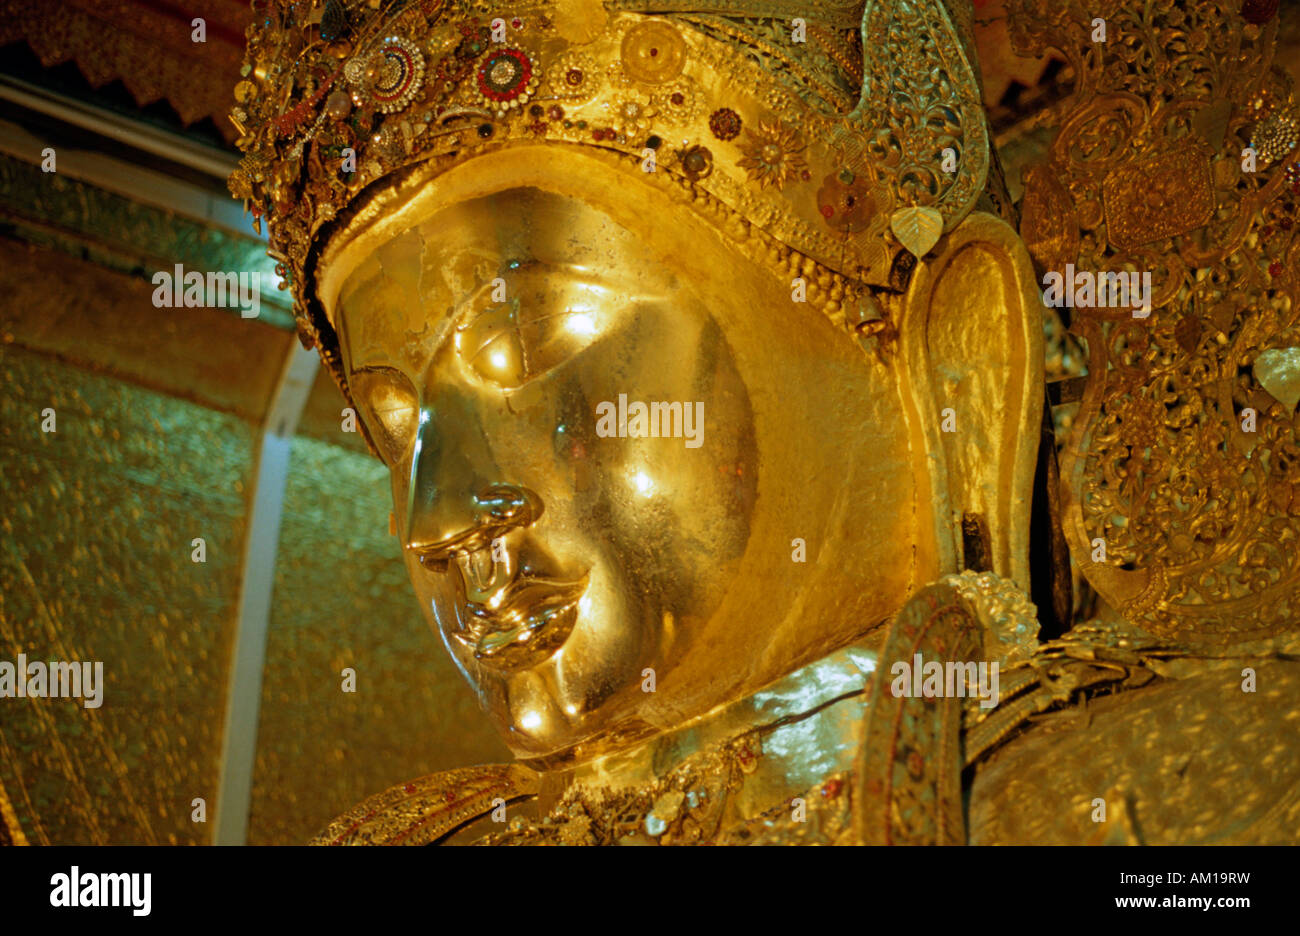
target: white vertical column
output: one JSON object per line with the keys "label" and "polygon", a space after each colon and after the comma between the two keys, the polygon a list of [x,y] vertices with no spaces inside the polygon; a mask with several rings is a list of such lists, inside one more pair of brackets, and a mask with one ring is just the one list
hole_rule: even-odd
{"label": "white vertical column", "polygon": [[239,614],[230,669],[216,811],[213,826],[213,845],[241,845],[246,843],[259,718],[262,680],[279,533],[292,438],[319,366],[317,352],[303,349],[297,340],[293,340],[263,427],[246,537]]}

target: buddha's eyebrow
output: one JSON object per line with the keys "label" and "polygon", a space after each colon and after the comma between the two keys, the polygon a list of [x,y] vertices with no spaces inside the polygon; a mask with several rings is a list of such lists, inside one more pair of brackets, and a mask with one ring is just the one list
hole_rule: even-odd
{"label": "buddha's eyebrow", "polygon": [[[515,323],[530,325],[547,321],[551,319],[571,314],[573,310],[569,305],[563,309],[546,314],[525,318],[521,321]],[[494,306],[490,306],[475,314],[471,319],[467,321],[466,325],[472,325],[489,312],[493,310]],[[517,306],[511,313],[516,314],[520,311]],[[495,305],[504,305],[507,303],[500,303]]]}
{"label": "buddha's eyebrow", "polygon": [[527,319],[526,324],[534,324],[574,313],[571,307],[566,307],[565,309],[547,314]]}
{"label": "buddha's eyebrow", "polygon": [[[492,302],[486,304],[476,313],[465,321],[465,326],[469,326],[475,324],[484,316],[492,312],[501,311],[501,307],[509,308],[515,304],[512,300],[508,299],[506,301],[498,303]],[[453,306],[452,313],[452,318],[456,318],[456,311]],[[472,295],[471,299],[466,301],[472,301]]]}
{"label": "buddha's eyebrow", "polygon": [[[610,293],[610,286],[602,275],[596,274],[586,265],[574,263],[552,262],[531,259],[506,270],[498,271],[498,277],[530,268],[543,271],[547,275],[576,278],[586,290],[594,288],[599,293]],[[486,302],[463,323],[465,327],[472,326],[484,316],[504,306],[508,307],[516,325],[531,325],[573,313],[572,302],[566,302],[565,308],[532,317],[527,314],[527,306],[519,301],[519,294],[508,294],[503,302]],[[474,302],[486,292],[490,293],[493,281],[489,280],[476,288],[451,308],[449,318],[455,321],[466,306]]]}

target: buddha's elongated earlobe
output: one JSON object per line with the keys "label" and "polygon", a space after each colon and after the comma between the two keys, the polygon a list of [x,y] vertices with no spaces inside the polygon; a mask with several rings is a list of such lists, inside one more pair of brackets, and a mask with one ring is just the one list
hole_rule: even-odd
{"label": "buddha's elongated earlobe", "polygon": [[[941,573],[967,568],[996,572],[1029,592],[1027,549],[1032,489],[1042,409],[1043,362],[1041,317],[1032,267],[1026,251],[1010,227],[990,215],[976,212],[939,243],[933,255],[913,272],[899,325],[905,399],[919,425],[925,470],[932,490],[918,494],[918,502],[932,511],[934,554]],[[969,289],[972,282],[983,284],[977,292]]]}

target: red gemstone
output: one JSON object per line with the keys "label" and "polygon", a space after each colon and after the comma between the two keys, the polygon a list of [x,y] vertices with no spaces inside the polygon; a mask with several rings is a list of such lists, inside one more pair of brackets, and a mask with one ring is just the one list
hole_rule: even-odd
{"label": "red gemstone", "polygon": [[413,783],[407,783],[403,788],[407,794],[413,794],[416,788]]}
{"label": "red gemstone", "polygon": [[1270,265],[1268,269],[1271,276],[1276,278],[1281,275],[1283,267],[1281,262],[1275,260]]}
{"label": "red gemstone", "polygon": [[826,782],[823,788],[823,794],[828,797],[834,797],[838,795],[842,786],[842,780],[835,778]]}
{"label": "red gemstone", "polygon": [[670,100],[673,105],[680,106],[685,102],[685,96],[680,92],[676,92],[671,95]]}
{"label": "red gemstone", "polygon": [[826,219],[830,219],[834,213],[834,208],[830,205],[822,205],[820,208],[821,213]]}

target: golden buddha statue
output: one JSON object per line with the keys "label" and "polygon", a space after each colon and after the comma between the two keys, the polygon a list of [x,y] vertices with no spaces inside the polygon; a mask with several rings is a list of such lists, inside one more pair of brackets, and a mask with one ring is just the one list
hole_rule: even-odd
{"label": "golden buddha statue", "polygon": [[[1044,641],[1030,590],[1057,617],[1072,612],[1060,529],[1082,567],[1091,554],[1085,518],[1047,510],[1055,459],[1044,432],[1044,312],[1034,268],[990,150],[970,35],[970,5],[960,0],[528,0],[509,7],[480,0],[274,2],[260,3],[234,117],[246,155],[230,186],[269,222],[273,254],[292,283],[302,339],[317,346],[391,474],[396,530],[419,603],[518,760],[423,777],[375,796],[332,823],[319,843],[941,843],[1047,841],[1294,841],[1300,831],[1300,754],[1289,709],[1299,688],[1285,621],[1209,656],[1168,629],[1141,630],[1113,611]],[[1059,557],[1030,571],[1034,509],[1050,520],[1034,551]],[[1242,694],[1240,666],[1255,670],[1259,692]]]}

